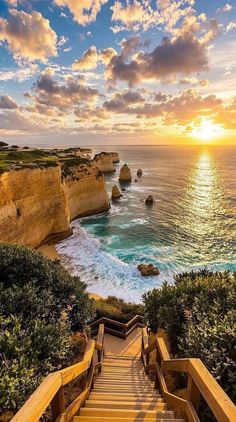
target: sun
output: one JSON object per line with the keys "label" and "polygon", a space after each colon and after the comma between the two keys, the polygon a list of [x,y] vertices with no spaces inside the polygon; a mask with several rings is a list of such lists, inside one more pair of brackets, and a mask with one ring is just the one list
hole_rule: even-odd
{"label": "sun", "polygon": [[218,138],[223,135],[224,131],[222,125],[214,123],[212,120],[205,118],[201,118],[201,120],[200,124],[192,123],[190,133],[191,137],[196,138],[204,142],[210,142],[215,139]]}

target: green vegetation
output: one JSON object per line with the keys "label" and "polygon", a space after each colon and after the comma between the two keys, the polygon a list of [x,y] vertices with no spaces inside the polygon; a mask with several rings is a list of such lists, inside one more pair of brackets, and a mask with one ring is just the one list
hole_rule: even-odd
{"label": "green vegetation", "polygon": [[30,149],[25,147],[22,149],[20,149],[15,145],[11,147],[7,147],[7,143],[6,146],[0,145],[0,174],[12,168],[18,169],[20,168],[49,167],[56,166],[60,163],[64,163],[67,167],[71,167],[89,163],[88,159],[81,157],[75,154],[79,151],[83,152],[83,149],[77,148],[73,148],[62,150],[54,149],[50,150],[38,149]]}
{"label": "green vegetation", "polygon": [[94,316],[94,301],[90,300],[86,291],[86,286],[78,277],[72,276],[62,267],[58,261],[53,262],[45,258],[41,254],[19,246],[1,244],[0,249],[0,349],[1,358],[0,369],[0,409],[18,409],[41,381],[44,376],[51,371],[59,369],[63,366],[70,364],[74,356],[74,344],[72,338],[73,333],[78,330],[83,331],[86,325]]}
{"label": "green vegetation", "polygon": [[104,299],[97,300],[95,304],[96,306],[96,319],[103,317],[106,317],[125,323],[127,322],[137,314],[142,315],[144,314],[144,308],[141,304],[137,304],[126,302],[122,299],[117,298],[113,296],[108,296],[108,298]]}
{"label": "green vegetation", "polygon": [[144,294],[145,313],[151,329],[156,332],[158,328],[164,328],[167,332],[171,345],[172,353],[177,356],[196,357],[201,359],[232,400],[236,401],[236,273],[232,274],[228,272],[220,273],[214,273],[204,270],[197,272],[184,273],[175,277],[175,282],[172,286],[166,283],[161,287]]}

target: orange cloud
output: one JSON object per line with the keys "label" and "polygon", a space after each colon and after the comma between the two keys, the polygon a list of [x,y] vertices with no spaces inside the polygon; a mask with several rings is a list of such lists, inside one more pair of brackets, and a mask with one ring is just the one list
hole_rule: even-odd
{"label": "orange cloud", "polygon": [[55,56],[57,55],[57,49],[56,47],[57,37],[56,33],[52,29],[48,20],[44,18],[40,12],[33,11],[32,13],[27,13],[23,11],[19,11],[15,9],[11,9],[9,12],[10,14],[8,19],[0,18],[0,41],[6,41],[9,49],[16,60],[23,58],[32,61],[36,60],[47,61],[48,57]]}
{"label": "orange cloud", "polygon": [[80,24],[84,26],[96,20],[97,15],[101,9],[102,6],[108,2],[108,0],[54,0],[54,2],[57,6],[62,7],[68,7],[70,11],[73,15],[75,20]]}

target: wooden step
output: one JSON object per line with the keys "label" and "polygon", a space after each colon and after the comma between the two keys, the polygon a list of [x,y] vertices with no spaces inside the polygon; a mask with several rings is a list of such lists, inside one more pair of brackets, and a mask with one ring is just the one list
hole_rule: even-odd
{"label": "wooden step", "polygon": [[110,418],[114,417],[118,417],[123,418],[123,420],[128,417],[141,417],[139,418],[146,416],[160,418],[173,419],[174,417],[174,412],[172,411],[146,410],[139,410],[131,409],[133,410],[125,409],[117,409],[95,408],[89,408],[84,407],[79,410],[79,415],[84,416],[91,416],[110,417]]}
{"label": "wooden step", "polygon": [[106,360],[114,359],[123,360],[128,360],[135,361],[133,360],[140,361],[141,361],[140,358],[134,357],[135,356],[123,355],[118,356],[116,355],[105,355],[107,356],[103,359]]}
{"label": "wooden step", "polygon": [[167,421],[168,422],[184,422],[184,419],[178,419],[170,418],[166,419],[160,418],[156,418],[156,416],[152,417],[146,416],[139,418],[141,417],[129,417],[124,419],[119,417],[114,417],[94,416],[89,416],[91,417],[85,416],[75,416],[73,420],[73,422],[125,422],[154,422],[152,421],[159,422],[163,422]]}
{"label": "wooden step", "polygon": [[114,392],[104,391],[93,389],[92,389],[90,394],[109,395],[117,397],[115,396],[126,396],[128,399],[130,396],[145,397],[162,397],[160,393],[156,390],[153,390],[147,393],[142,391],[140,394],[139,392],[135,393],[123,392],[122,390],[118,392]]}
{"label": "wooden step", "polygon": [[143,365],[141,363],[137,362],[133,361],[135,362],[128,361],[122,360],[124,361],[112,360],[114,361],[110,360],[111,361],[107,360],[108,361],[103,360],[103,366],[112,366],[124,368],[143,368]]}
{"label": "wooden step", "polygon": [[154,383],[153,383],[150,381],[145,382],[145,380],[144,380],[137,382],[130,380],[112,380],[102,379],[98,378],[95,382],[95,384],[100,385],[107,385],[125,386],[123,387],[130,386],[140,386],[144,387],[146,386],[153,387]]}
{"label": "wooden step", "polygon": [[93,391],[101,391],[109,393],[110,392],[117,393],[121,392],[126,393],[131,393],[136,394],[143,393],[143,394],[147,393],[151,393],[156,390],[154,390],[151,388],[140,388],[138,387],[120,388],[113,386],[109,386],[111,387],[96,385]]}
{"label": "wooden step", "polygon": [[112,409],[112,410],[116,409],[145,410],[161,410],[159,411],[167,410],[167,406],[166,403],[162,402],[158,402],[154,400],[151,401],[153,402],[146,401],[148,402],[132,401],[111,401],[105,400],[105,401],[90,399],[88,399],[85,404],[85,407],[92,408]]}
{"label": "wooden step", "polygon": [[89,396],[89,399],[97,400],[116,401],[134,401],[151,402],[154,400],[158,402],[163,402],[164,400],[161,395],[149,395],[121,394],[114,393],[106,394],[98,392],[95,393],[91,392]]}

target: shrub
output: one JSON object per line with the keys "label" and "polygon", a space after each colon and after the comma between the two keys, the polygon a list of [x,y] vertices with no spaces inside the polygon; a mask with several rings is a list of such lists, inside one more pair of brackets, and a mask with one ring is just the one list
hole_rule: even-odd
{"label": "shrub", "polygon": [[108,298],[96,301],[96,318],[106,317],[122,322],[126,323],[133,317],[138,314],[143,315],[144,311],[144,307],[140,304],[136,304],[128,302],[126,302],[122,299],[117,298],[113,296],[108,296]]}
{"label": "shrub", "polygon": [[236,381],[236,339],[236,316],[235,312],[236,306],[236,273],[232,274],[228,272],[220,273],[214,273],[203,270],[198,272],[185,273],[175,277],[175,282],[172,286],[166,283],[160,288],[155,289],[143,295],[146,317],[151,328],[155,333],[158,328],[163,328],[167,331],[171,346],[172,353],[182,356],[188,356],[200,358],[234,401],[236,397],[235,385]]}
{"label": "shrub", "polygon": [[86,292],[86,285],[80,281],[79,277],[72,276],[60,265],[59,261],[50,261],[41,254],[22,246],[1,244],[0,249],[0,353],[2,358],[0,366],[0,392],[2,409],[10,408],[18,408],[48,372],[58,369],[64,364],[68,364],[72,357],[74,346],[71,341],[73,332],[77,330],[83,331],[86,323],[94,316],[94,305]]}

